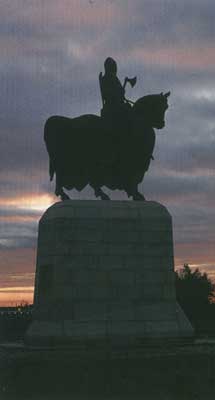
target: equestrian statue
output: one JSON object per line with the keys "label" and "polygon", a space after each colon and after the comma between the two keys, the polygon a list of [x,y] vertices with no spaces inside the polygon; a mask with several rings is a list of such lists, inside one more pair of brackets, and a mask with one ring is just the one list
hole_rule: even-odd
{"label": "equestrian statue", "polygon": [[111,200],[103,190],[103,186],[113,190],[123,190],[134,200],[145,200],[144,196],[138,190],[138,186],[142,181],[153,157],[153,151],[155,143],[155,133],[154,128],[161,129],[165,127],[165,113],[168,107],[168,99],[170,92],[144,96],[133,102],[125,98],[125,89],[128,82],[133,87],[136,82],[136,77],[131,79],[125,78],[123,86],[117,76],[117,63],[109,56],[104,63],[105,74],[100,73],[99,78],[102,100],[101,116],[93,115],[84,115],[74,118],[69,118],[61,116],[52,116],[45,122],[44,137],[49,157],[49,166],[50,180],[52,180],[55,173],[56,183],[55,194],[63,200],[70,199],[63,189],[71,190],[75,188],[79,192],[89,184],[94,190],[95,196],[105,200]]}

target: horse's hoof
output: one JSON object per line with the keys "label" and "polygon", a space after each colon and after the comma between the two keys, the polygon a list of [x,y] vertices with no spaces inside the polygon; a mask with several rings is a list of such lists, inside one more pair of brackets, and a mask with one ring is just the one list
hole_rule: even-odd
{"label": "horse's hoof", "polygon": [[70,197],[65,193],[64,193],[60,195],[61,200],[63,201],[70,200]]}
{"label": "horse's hoof", "polygon": [[105,193],[101,195],[101,200],[110,200],[110,197],[106,194]]}
{"label": "horse's hoof", "polygon": [[94,191],[96,198],[99,197],[102,199],[100,200],[110,200],[109,196],[101,190],[100,186],[99,188],[94,189]]}
{"label": "horse's hoof", "polygon": [[146,201],[145,197],[141,194],[139,192],[138,194],[133,196],[133,200],[136,201]]}

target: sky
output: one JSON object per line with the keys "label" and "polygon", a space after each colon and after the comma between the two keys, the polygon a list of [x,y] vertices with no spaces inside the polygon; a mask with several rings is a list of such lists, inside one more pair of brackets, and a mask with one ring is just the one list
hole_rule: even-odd
{"label": "sky", "polygon": [[[58,200],[54,195],[54,183],[49,183],[48,168],[48,158],[43,139],[44,123],[49,116],[56,114],[72,117],[87,113],[99,114],[101,106],[98,78],[105,59],[110,55],[117,61],[119,78],[137,76],[137,84],[133,89],[127,88],[126,96],[133,100],[148,94],[171,91],[165,129],[156,132],[156,142],[153,161],[140,189],[148,200],[158,201],[167,207],[173,217],[175,268],[183,267],[184,262],[207,273],[215,280],[215,221],[214,204],[215,186],[214,182],[215,116],[214,110],[215,100],[215,9],[214,0],[123,0],[8,0],[0,2],[0,44],[1,52],[0,75],[1,90],[0,129],[1,144],[0,149],[0,305],[11,305],[24,301],[32,302],[36,261],[37,229],[39,220],[46,209]],[[70,197],[77,199],[94,199],[92,188],[86,187],[82,192],[70,191]],[[114,199],[126,199],[125,193],[105,191]]]}

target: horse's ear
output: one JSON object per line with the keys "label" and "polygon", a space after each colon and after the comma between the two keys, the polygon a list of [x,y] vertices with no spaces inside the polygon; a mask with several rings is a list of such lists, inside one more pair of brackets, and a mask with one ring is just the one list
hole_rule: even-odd
{"label": "horse's ear", "polygon": [[160,95],[163,96],[163,92],[161,92]]}
{"label": "horse's ear", "polygon": [[171,92],[170,91],[166,93],[163,95],[167,98],[170,96]]}

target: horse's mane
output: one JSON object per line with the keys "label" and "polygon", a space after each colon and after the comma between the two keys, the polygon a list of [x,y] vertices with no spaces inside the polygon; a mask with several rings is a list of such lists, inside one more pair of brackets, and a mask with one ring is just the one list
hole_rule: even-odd
{"label": "horse's mane", "polygon": [[152,110],[152,109],[154,105],[159,103],[162,104],[162,102],[164,106],[167,106],[167,97],[162,93],[158,94],[152,94],[144,96],[138,99],[137,99],[132,108],[134,113],[137,114],[144,111],[148,110]]}

